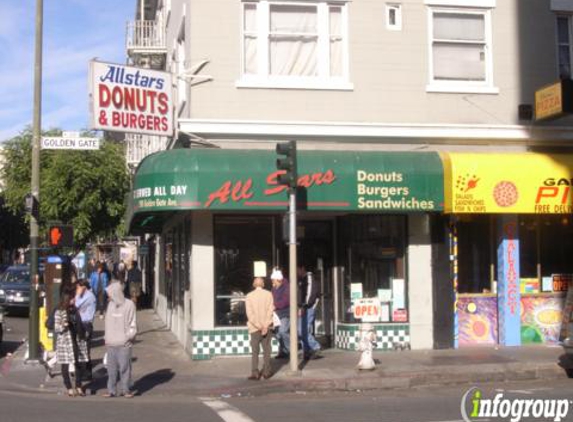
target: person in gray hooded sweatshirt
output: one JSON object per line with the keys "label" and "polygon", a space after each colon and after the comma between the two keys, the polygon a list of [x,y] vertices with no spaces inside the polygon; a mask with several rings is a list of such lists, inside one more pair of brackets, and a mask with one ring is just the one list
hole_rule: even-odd
{"label": "person in gray hooded sweatshirt", "polygon": [[[131,399],[134,395],[130,389],[132,345],[137,332],[136,321],[136,309],[134,303],[130,300],[126,300],[123,291],[123,285],[119,282],[113,282],[108,286],[106,290],[109,300],[105,316],[105,341],[107,356],[108,381],[107,386],[108,391],[103,397],[114,397],[120,395]],[[119,376],[119,391],[117,388]]]}

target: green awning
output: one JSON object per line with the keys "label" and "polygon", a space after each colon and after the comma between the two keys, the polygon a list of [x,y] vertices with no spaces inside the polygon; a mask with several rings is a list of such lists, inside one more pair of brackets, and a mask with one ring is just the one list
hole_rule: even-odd
{"label": "green awning", "polygon": [[[286,211],[288,204],[285,187],[277,185],[276,152],[267,150],[175,149],[150,155],[141,162],[136,173],[130,199],[128,222],[130,231],[156,231],[173,212],[188,210],[238,211],[256,212],[263,211]],[[381,213],[442,211],[444,202],[443,167],[439,155],[432,152],[391,152],[299,151],[297,156],[298,164],[299,205],[309,211],[337,211]]]}

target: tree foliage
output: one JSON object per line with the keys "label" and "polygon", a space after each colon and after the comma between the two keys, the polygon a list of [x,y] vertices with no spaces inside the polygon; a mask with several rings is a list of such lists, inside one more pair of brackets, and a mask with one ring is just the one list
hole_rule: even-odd
{"label": "tree foliage", "polygon": [[[129,188],[129,180],[122,143],[104,140],[99,150],[42,150],[40,154],[40,226],[43,233],[49,224],[55,222],[74,225],[74,242],[81,245],[100,237],[108,238],[122,235],[125,206],[125,197]],[[2,173],[5,186],[4,194],[7,207],[14,213],[23,212],[25,195],[30,192],[31,170],[32,132],[29,127],[4,144],[5,163]],[[61,130],[50,130],[42,136],[61,136]]]}

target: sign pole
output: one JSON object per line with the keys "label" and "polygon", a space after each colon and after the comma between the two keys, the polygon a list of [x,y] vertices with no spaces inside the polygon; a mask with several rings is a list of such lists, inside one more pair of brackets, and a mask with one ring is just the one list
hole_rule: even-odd
{"label": "sign pole", "polygon": [[30,288],[29,322],[28,345],[29,345],[28,356],[29,361],[39,361],[39,326],[38,303],[38,284],[39,280],[38,267],[39,225],[38,226],[39,210],[40,165],[41,121],[42,66],[43,10],[43,0],[36,0],[36,11],[35,24],[36,28],[35,41],[34,91],[33,124],[32,155],[31,184],[32,197],[36,200],[38,207],[30,213],[30,275],[31,279]]}
{"label": "sign pole", "polygon": [[297,279],[297,255],[296,232],[296,187],[290,187],[289,190],[289,279],[290,283],[289,287],[290,303],[290,370],[293,374],[298,372],[298,332],[297,328],[298,316],[298,309],[297,290],[298,286]]}

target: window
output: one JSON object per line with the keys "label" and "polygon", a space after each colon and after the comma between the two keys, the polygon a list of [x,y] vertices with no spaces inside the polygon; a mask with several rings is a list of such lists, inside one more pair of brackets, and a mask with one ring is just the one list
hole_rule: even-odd
{"label": "window", "polygon": [[253,267],[255,261],[266,261],[267,269],[272,268],[273,242],[273,229],[274,221],[272,217],[234,217],[216,216],[214,222],[215,274],[215,322],[217,326],[233,326],[246,324],[245,295],[251,291],[254,273]]}
{"label": "window", "polygon": [[394,30],[399,31],[402,29],[402,20],[401,5],[397,4],[386,4],[386,28],[390,30]]}
{"label": "window", "polygon": [[262,0],[258,2],[243,2],[242,7],[242,74],[237,86],[247,87],[300,88],[319,89],[351,89],[348,79],[346,21],[347,6],[342,3],[329,3],[324,1],[287,2]]}
{"label": "window", "polygon": [[566,79],[571,78],[571,30],[572,20],[571,16],[561,15],[557,17],[557,33],[558,55],[559,77],[562,79]]}
{"label": "window", "polygon": [[469,92],[496,93],[499,91],[493,87],[491,40],[491,18],[489,9],[475,9],[430,8],[430,83],[427,91],[450,92]]}
{"label": "window", "polygon": [[494,291],[493,284],[496,277],[496,244],[495,227],[496,221],[494,217],[487,215],[460,215],[457,224],[458,262],[458,293],[490,293]]}
{"label": "window", "polygon": [[552,274],[573,274],[573,262],[570,256],[570,252],[573,245],[573,226],[570,215],[550,215],[536,216],[522,215],[520,219],[519,233],[520,243],[520,278],[525,279],[536,279],[540,282],[545,278],[552,278]]}
{"label": "window", "polygon": [[354,215],[340,218],[339,251],[341,268],[340,287],[343,297],[339,310],[344,322],[358,322],[354,318],[353,312],[354,300],[358,298],[380,298],[384,309],[380,318],[380,322],[406,322],[408,315],[405,253],[406,249],[406,217],[389,215]]}

